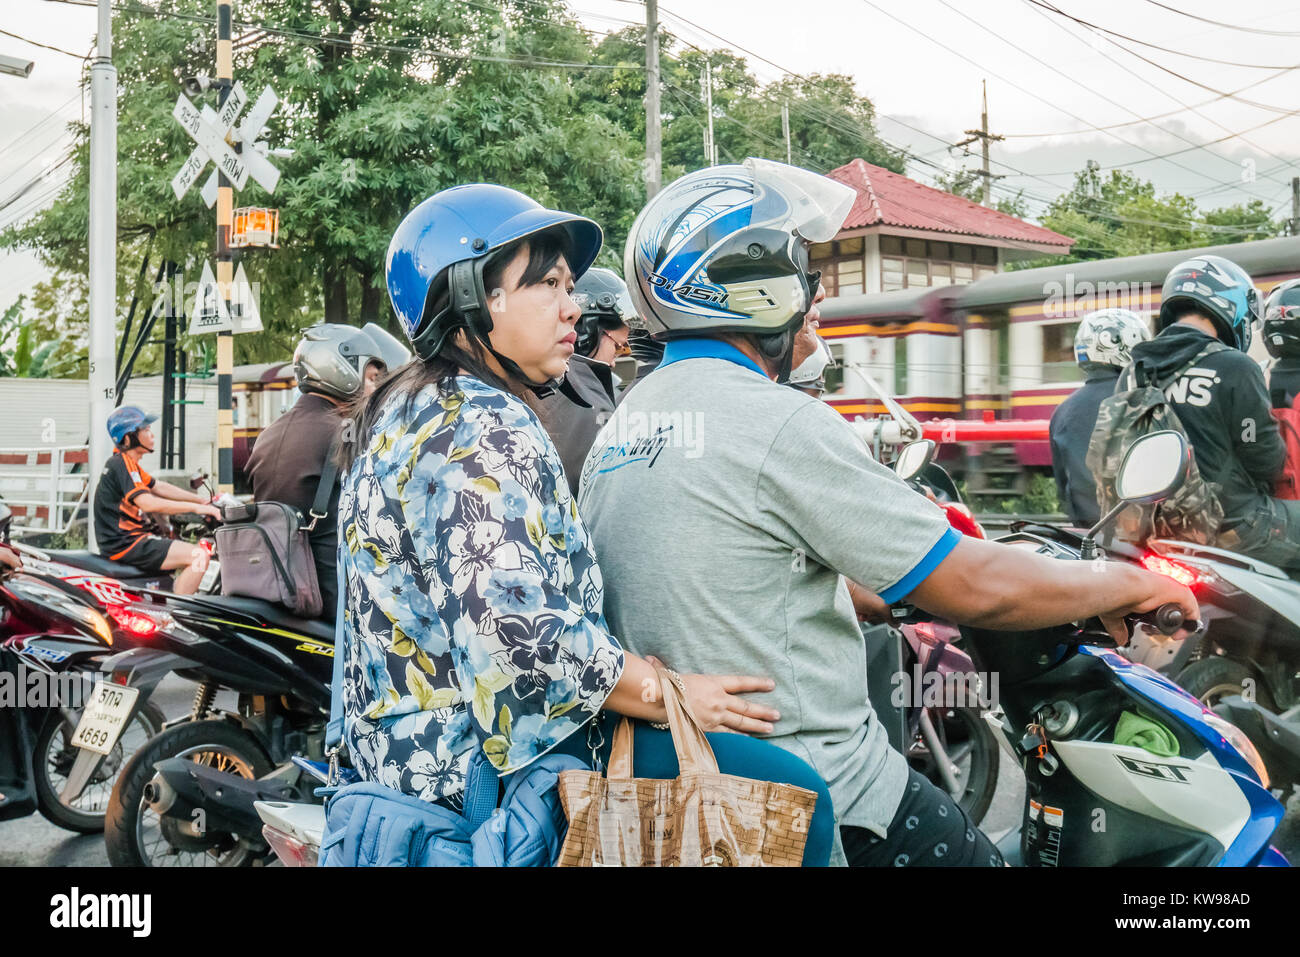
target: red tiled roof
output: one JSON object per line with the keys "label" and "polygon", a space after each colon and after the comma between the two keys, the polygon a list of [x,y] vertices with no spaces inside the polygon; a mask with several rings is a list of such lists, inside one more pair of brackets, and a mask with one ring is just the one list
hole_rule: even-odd
{"label": "red tiled roof", "polygon": [[868,163],[859,158],[826,174],[855,189],[858,195],[842,229],[854,229],[877,225],[894,226],[1067,247],[1075,243],[1072,238],[983,206],[959,196],[930,187],[888,170]]}

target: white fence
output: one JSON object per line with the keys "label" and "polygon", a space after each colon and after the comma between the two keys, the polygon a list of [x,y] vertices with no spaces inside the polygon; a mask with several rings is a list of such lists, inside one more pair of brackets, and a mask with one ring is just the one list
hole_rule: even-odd
{"label": "white fence", "polygon": [[68,447],[0,448],[0,494],[13,513],[15,530],[65,531],[86,498],[88,450],[85,445]]}

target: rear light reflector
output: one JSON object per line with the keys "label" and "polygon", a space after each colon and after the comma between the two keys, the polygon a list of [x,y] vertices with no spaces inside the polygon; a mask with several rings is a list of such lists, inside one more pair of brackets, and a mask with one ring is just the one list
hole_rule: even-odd
{"label": "rear light reflector", "polygon": [[1199,576],[1194,569],[1163,556],[1153,553],[1148,553],[1141,558],[1141,563],[1146,569],[1167,577],[1185,586],[1190,587],[1199,581]]}
{"label": "rear light reflector", "polygon": [[263,836],[284,865],[294,867],[316,867],[318,863],[317,848],[301,841],[287,833],[269,825],[264,825],[262,830]]}

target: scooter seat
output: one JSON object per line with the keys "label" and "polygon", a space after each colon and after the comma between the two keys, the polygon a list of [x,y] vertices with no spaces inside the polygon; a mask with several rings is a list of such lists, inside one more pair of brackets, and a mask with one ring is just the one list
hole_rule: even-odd
{"label": "scooter seat", "polygon": [[117,579],[159,578],[166,573],[148,572],[135,566],[110,560],[87,550],[42,550],[52,561],[66,564],[94,574]]}
{"label": "scooter seat", "polygon": [[335,629],[333,623],[317,619],[306,619],[296,616],[282,605],[256,598],[240,596],[210,595],[188,595],[179,598],[184,602],[204,605],[215,611],[233,613],[262,620],[275,627],[300,633],[317,640],[333,643]]}

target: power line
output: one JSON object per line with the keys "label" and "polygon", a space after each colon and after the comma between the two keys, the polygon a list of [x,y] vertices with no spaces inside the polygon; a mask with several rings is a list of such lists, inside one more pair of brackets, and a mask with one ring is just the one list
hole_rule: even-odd
{"label": "power line", "polygon": [[28,38],[15,33],[0,29],[0,35],[7,36],[33,46],[59,53],[84,61],[90,57],[81,55],[53,46],[32,40]]}
{"label": "power line", "polygon": [[1150,4],[1176,14],[1218,27],[1254,34],[1282,37],[1300,37],[1300,31],[1278,31],[1247,27],[1214,20],[1199,16],[1153,0],[1145,0]]}

